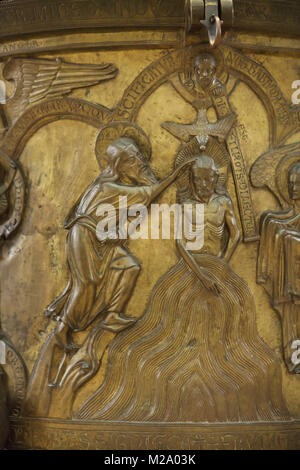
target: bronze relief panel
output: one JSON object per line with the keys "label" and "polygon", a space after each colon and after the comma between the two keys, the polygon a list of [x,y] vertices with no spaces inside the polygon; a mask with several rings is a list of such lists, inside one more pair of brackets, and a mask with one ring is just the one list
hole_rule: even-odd
{"label": "bronze relief panel", "polygon": [[[280,88],[287,86],[283,78],[276,79],[276,64],[290,65],[289,59],[236,49],[225,43],[213,51],[193,38],[186,46],[169,49],[127,49],[39,54],[2,60],[2,79],[9,97],[1,104],[2,132],[0,147],[1,180],[0,193],[1,239],[1,307],[5,360],[2,367],[8,378],[8,401],[11,412],[10,446],[21,448],[72,448],[72,438],[84,448],[299,448],[299,304],[299,192],[300,178],[299,105],[293,105]],[[165,236],[161,215],[172,212],[170,233]]]}

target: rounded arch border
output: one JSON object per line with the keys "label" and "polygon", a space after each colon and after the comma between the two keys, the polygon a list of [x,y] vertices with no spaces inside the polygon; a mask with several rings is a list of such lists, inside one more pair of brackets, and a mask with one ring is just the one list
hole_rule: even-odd
{"label": "rounded arch border", "polygon": [[[222,46],[221,49],[224,59],[224,65],[227,71],[247,84],[250,88],[258,97],[266,110],[269,122],[270,147],[276,147],[298,130],[299,123],[295,122],[292,106],[288,104],[286,99],[277,83],[268,70],[261,64],[255,61],[239,51],[230,47]],[[197,48],[199,52],[203,51],[207,51],[207,46],[196,45],[172,51],[158,59],[145,68],[134,80],[125,91],[121,100],[114,111],[113,120],[127,120],[136,122],[140,109],[150,95],[166,82],[170,79],[171,75],[184,70],[184,63],[188,49],[193,49]]]}
{"label": "rounded arch border", "polygon": [[100,105],[93,104],[82,100],[69,98],[63,98],[61,99],[56,99],[43,102],[35,106],[24,112],[18,120],[7,133],[0,148],[0,162],[5,169],[9,169],[9,162],[12,160],[17,161],[19,158],[26,144],[33,135],[41,128],[50,123],[60,120],[73,120],[86,123],[100,130],[105,125],[112,121],[113,117],[112,111]]}
{"label": "rounded arch border", "polygon": [[[17,161],[26,144],[33,134],[43,126],[60,119],[70,119],[85,122],[99,129],[113,121],[127,120],[135,123],[140,109],[150,95],[170,78],[174,74],[183,70],[188,49],[207,50],[206,46],[196,45],[174,50],[159,58],[141,71],[125,91],[117,107],[112,111],[102,106],[87,102],[83,100],[68,98],[63,98],[46,101],[38,104],[23,113],[18,120],[7,133],[0,148],[0,164],[8,170],[10,159]],[[229,72],[246,83],[254,93],[258,96],[266,110],[270,124],[269,128],[270,134],[270,146],[275,147],[282,143],[291,135],[298,130],[298,123],[293,121],[293,112],[275,80],[264,66],[237,50],[223,45],[221,51],[224,57],[224,64]]]}

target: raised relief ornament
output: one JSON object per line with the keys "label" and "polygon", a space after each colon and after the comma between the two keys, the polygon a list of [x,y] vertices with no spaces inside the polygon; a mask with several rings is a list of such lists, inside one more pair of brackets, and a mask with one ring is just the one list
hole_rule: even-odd
{"label": "raised relief ornament", "polygon": [[[300,178],[299,105],[291,103],[287,93],[293,67],[288,50],[297,62],[300,46],[279,37],[272,46],[265,35],[259,42],[254,36],[222,34],[229,6],[217,1],[221,13],[212,20],[218,36],[211,49],[205,36],[185,32],[184,1],[148,1],[120,2],[74,2],[68,11],[57,1],[41,10],[34,1],[18,5],[14,22],[20,37],[1,40],[0,189],[1,310],[0,371],[0,446],[4,446],[10,424],[8,447],[22,449],[300,449],[299,399],[300,347]],[[42,38],[38,16],[44,14],[48,18]],[[239,2],[237,21],[245,15],[244,2]],[[11,11],[10,2],[1,2],[7,18]],[[20,18],[24,18],[24,36],[20,33]],[[107,4],[101,14],[99,3]]]}

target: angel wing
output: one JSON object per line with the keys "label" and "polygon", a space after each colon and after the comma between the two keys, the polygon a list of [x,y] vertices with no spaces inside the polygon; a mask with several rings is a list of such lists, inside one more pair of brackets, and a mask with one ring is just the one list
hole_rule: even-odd
{"label": "angel wing", "polygon": [[278,200],[283,208],[286,206],[286,203],[282,197],[278,188],[276,178],[277,170],[278,166],[282,160],[285,156],[294,153],[300,153],[300,143],[289,144],[289,145],[277,148],[273,150],[267,152],[260,156],[253,164],[250,170],[250,176],[251,182],[254,187],[259,188],[267,187],[274,195]]}
{"label": "angel wing", "polygon": [[75,89],[96,85],[102,81],[111,79],[115,77],[118,70],[114,64],[102,64],[98,65],[67,63],[60,59],[53,60],[49,59],[39,59],[13,58],[6,63],[3,69],[3,78],[9,81],[11,80],[15,82],[16,88],[14,93],[4,106],[6,117],[9,125],[13,124],[29,105],[35,104],[41,100],[55,98],[65,96]]}

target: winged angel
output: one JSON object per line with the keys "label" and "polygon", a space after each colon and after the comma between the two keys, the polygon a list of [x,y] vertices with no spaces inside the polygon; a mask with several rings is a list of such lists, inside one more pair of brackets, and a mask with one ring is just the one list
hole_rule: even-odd
{"label": "winged angel", "polygon": [[2,106],[1,114],[6,128],[10,128],[30,105],[34,105],[43,100],[57,98],[65,96],[69,94],[75,89],[96,85],[102,81],[111,79],[115,77],[118,71],[115,65],[109,63],[97,65],[85,64],[68,63],[59,58],[54,60],[48,59],[39,59],[13,58],[2,65],[2,73],[3,79],[14,84],[15,88],[11,96],[5,102]]}
{"label": "winged angel", "polygon": [[[113,79],[118,71],[117,67],[111,63],[97,65],[68,63],[59,58],[53,59],[12,58],[0,65],[0,69],[2,73],[0,109],[0,141],[4,142],[8,131],[18,120],[23,113],[31,106],[46,100],[63,97],[70,94],[73,90],[96,85],[103,81]],[[2,151],[0,146],[0,239],[6,239],[14,232],[19,225],[22,217],[24,203],[25,185],[23,176],[18,164]],[[12,88],[11,96],[7,97]]]}

